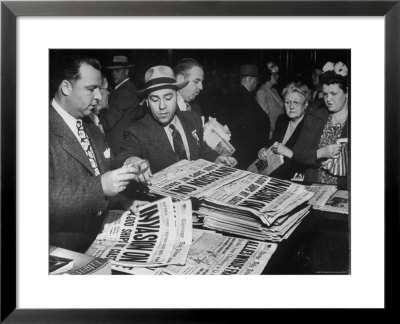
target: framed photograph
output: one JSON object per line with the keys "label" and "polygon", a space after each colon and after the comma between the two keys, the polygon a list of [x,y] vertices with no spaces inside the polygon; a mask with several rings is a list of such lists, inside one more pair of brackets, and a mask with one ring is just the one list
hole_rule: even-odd
{"label": "framed photograph", "polygon": [[[390,268],[384,265],[389,239],[398,233],[398,216],[399,114],[400,1],[166,1],[78,2],[3,1],[1,5],[1,141],[2,175],[1,222],[1,320],[8,322],[122,322],[144,322],[149,319],[160,322],[211,322],[228,321],[223,309],[231,309],[232,322],[239,308],[249,316],[269,308],[383,308],[388,306],[385,294],[389,288],[383,284]],[[48,237],[48,108],[49,50],[60,51],[66,49],[97,50],[104,54],[114,49],[164,51],[167,58],[179,51],[199,49],[205,52],[246,50],[261,53],[268,51],[313,49],[322,53],[331,49],[351,52],[352,99],[352,142],[352,165],[351,274],[344,276],[331,275],[315,276],[226,276],[168,276],[113,276],[108,279],[66,276],[48,276],[47,260]],[[203,311],[213,309],[211,314]]]}

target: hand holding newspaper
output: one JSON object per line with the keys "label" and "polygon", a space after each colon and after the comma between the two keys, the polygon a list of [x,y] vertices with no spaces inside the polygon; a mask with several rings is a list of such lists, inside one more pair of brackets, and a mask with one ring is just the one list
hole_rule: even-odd
{"label": "hand holding newspaper", "polygon": [[211,148],[216,151],[221,155],[230,156],[234,153],[235,149],[229,142],[231,137],[231,134],[227,126],[222,126],[215,118],[209,117],[209,119],[204,125],[204,132],[203,139],[207,144]]}
{"label": "hand holding newspaper", "polygon": [[272,150],[272,146],[265,150],[264,155],[265,157],[266,155],[266,159],[265,161],[259,158],[258,158],[249,166],[247,170],[251,172],[257,173],[265,175],[269,175],[284,163],[284,159],[282,155],[274,153]]}

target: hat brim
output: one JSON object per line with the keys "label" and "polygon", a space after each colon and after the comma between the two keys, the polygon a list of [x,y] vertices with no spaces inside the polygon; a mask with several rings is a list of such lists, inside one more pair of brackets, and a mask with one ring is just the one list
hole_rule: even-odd
{"label": "hat brim", "polygon": [[186,87],[189,82],[190,81],[183,81],[185,82],[175,83],[169,83],[157,84],[147,88],[140,90],[137,91],[137,94],[144,96],[147,95],[152,92],[163,89],[171,89],[179,90],[185,87]]}
{"label": "hat brim", "polygon": [[111,69],[126,68],[132,68],[135,66],[133,65],[112,65],[108,66],[105,66],[104,69]]}

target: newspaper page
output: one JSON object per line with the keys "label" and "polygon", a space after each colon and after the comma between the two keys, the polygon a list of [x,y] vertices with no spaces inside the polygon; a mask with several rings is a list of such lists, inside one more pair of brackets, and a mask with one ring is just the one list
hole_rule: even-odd
{"label": "newspaper page", "polygon": [[229,142],[230,140],[231,134],[229,130],[226,126],[222,126],[215,118],[209,117],[209,119],[204,125],[204,132],[203,139],[207,144],[211,148],[216,151],[221,155],[230,156],[234,153],[235,149]]}
{"label": "newspaper page", "polygon": [[185,199],[191,197],[200,198],[209,190],[222,185],[242,175],[244,171],[210,162],[202,159],[199,159],[195,161],[182,160],[155,174],[152,179],[150,190],[155,193],[166,196],[170,196],[177,199]]}
{"label": "newspaper page", "polygon": [[282,155],[278,154],[275,154],[271,149],[272,146],[268,148],[266,152],[267,156],[267,160],[265,161],[258,159],[258,158],[249,166],[247,170],[251,172],[257,173],[265,175],[269,175],[284,163],[284,159]]}
{"label": "newspaper page", "polygon": [[134,274],[171,275],[257,275],[261,274],[277,247],[277,243],[272,243],[260,242],[252,240],[231,237],[220,234],[198,229],[198,237],[190,248],[186,264],[177,266],[175,265],[169,265],[165,267],[143,271],[140,269],[119,268],[119,270]]}
{"label": "newspaper page", "polygon": [[337,191],[337,187],[333,185],[326,185],[314,184],[310,186],[306,186],[306,190],[314,193],[314,196],[309,200],[309,204],[317,207],[321,207],[325,206],[326,203],[333,193]]}
{"label": "newspaper page", "polygon": [[314,209],[331,212],[336,213],[349,214],[349,192],[346,190],[338,190],[330,197],[326,204],[322,207],[318,207],[314,206]]}
{"label": "newspaper page", "polygon": [[102,230],[86,253],[93,256],[110,259],[112,266],[116,264],[136,266],[158,266],[168,264],[184,264],[192,238],[192,210],[190,200],[173,203],[171,198],[167,197],[139,208],[139,217],[129,211],[122,213],[119,211],[111,211],[104,221]]}

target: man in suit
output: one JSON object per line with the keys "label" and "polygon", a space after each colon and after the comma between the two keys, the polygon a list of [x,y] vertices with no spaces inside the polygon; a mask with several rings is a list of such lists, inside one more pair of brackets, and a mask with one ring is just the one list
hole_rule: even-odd
{"label": "man in suit", "polygon": [[103,109],[108,109],[109,107],[108,100],[110,92],[107,78],[103,75],[102,79],[102,83],[100,87],[100,90],[101,98],[89,116],[92,120],[96,126],[98,126],[102,133],[105,134],[104,128],[100,120],[99,116]]}
{"label": "man in suit", "polygon": [[194,100],[199,94],[203,89],[204,73],[203,68],[200,63],[195,60],[191,58],[183,58],[175,65],[174,70],[177,82],[183,82],[188,81],[186,86],[178,91],[178,108],[182,111],[191,110],[197,113],[201,118],[202,114],[202,110],[199,104],[194,102]]}
{"label": "man in suit", "polygon": [[57,84],[49,112],[49,180],[50,244],[79,252],[84,252],[95,238],[102,224],[104,212],[110,208],[119,208],[123,207],[137,212],[138,203],[119,195],[131,180],[139,180],[136,167],[128,166],[110,171],[113,167],[112,155],[103,135],[98,127],[88,117],[101,98],[100,87],[102,80],[99,61],[94,58],[70,55],[57,60],[57,65],[50,68],[52,86]]}
{"label": "man in suit", "polygon": [[269,141],[270,125],[269,116],[265,114],[261,107],[255,99],[254,92],[258,84],[258,66],[250,64],[245,64],[240,67],[240,85],[229,95],[231,112],[231,117],[228,121],[228,125],[232,135],[231,139],[231,143],[236,149],[234,155],[238,162],[238,168],[245,169],[257,158],[259,148],[265,145]]}
{"label": "man in suit", "polygon": [[104,127],[107,141],[114,155],[118,155],[123,138],[123,134],[127,127],[133,122],[141,118],[144,112],[138,103],[138,99],[135,86],[129,77],[129,71],[133,66],[131,63],[130,65],[126,56],[114,56],[112,63],[104,68],[111,70],[111,75],[114,83],[114,87],[109,96],[109,109],[105,111],[101,116],[101,121]]}
{"label": "man in suit", "polygon": [[187,85],[189,81],[177,82],[174,77],[174,73],[169,66],[156,66],[149,69],[145,75],[145,88],[138,92],[145,96],[150,112],[142,119],[133,124],[126,132],[124,141],[117,159],[117,165],[129,164],[131,160],[137,157],[149,160],[151,172],[157,172],[169,166],[182,159],[195,160],[199,158],[230,166],[236,166],[236,160],[230,157],[220,156],[203,142],[203,129],[200,117],[192,111],[180,111],[177,107],[177,90],[181,89]]}

